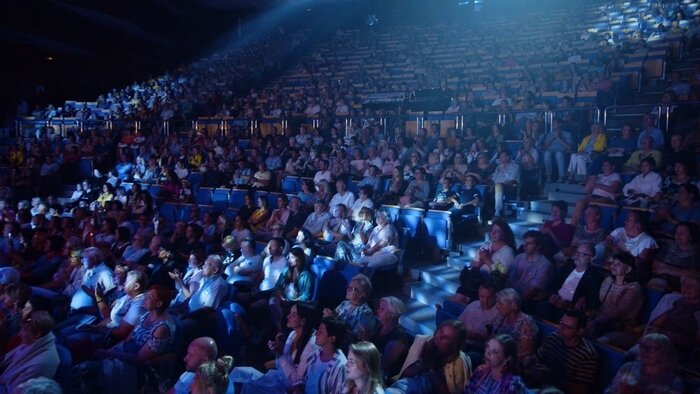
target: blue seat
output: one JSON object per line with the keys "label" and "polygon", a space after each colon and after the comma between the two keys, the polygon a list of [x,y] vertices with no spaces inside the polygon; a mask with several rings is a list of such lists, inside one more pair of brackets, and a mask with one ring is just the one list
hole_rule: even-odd
{"label": "blue seat", "polygon": [[258,190],[254,192],[254,203],[257,204],[257,202],[258,198],[262,197],[262,198],[266,199],[267,197],[268,192],[260,190]]}
{"label": "blue seat", "polygon": [[665,294],[664,292],[658,289],[650,288],[645,286],[644,292],[645,297],[641,312],[641,321],[648,322],[650,315],[661,299]]}
{"label": "blue seat", "polygon": [[123,182],[119,184],[121,185],[128,194],[132,189],[133,187],[133,183],[131,182]]}
{"label": "blue seat", "polygon": [[159,216],[167,223],[174,223],[176,216],[176,204],[172,202],[164,202],[159,205],[158,212]]}
{"label": "blue seat", "polygon": [[245,196],[248,192],[248,190],[238,189],[233,189],[230,191],[229,202],[229,206],[235,208],[240,209],[244,205],[245,201]]}
{"label": "blue seat", "polygon": [[238,145],[239,148],[243,150],[248,149],[248,148],[250,145],[250,140],[239,140],[237,145]]}
{"label": "blue seat", "polygon": [[82,157],[79,162],[79,172],[82,178],[87,179],[91,178],[93,175],[93,169],[94,171],[93,163],[93,159],[91,158],[86,157]]}
{"label": "blue seat", "polygon": [[399,206],[393,205],[381,205],[381,210],[386,212],[389,217],[391,222],[395,224],[399,221],[398,220],[401,208]]}
{"label": "blue seat", "polygon": [[422,245],[420,238],[421,234],[421,227],[424,211],[423,209],[417,208],[402,208],[399,215],[398,223],[400,227],[408,229],[407,238],[407,248],[411,249],[420,248]]}
{"label": "blue seat", "polygon": [[190,220],[192,210],[194,206],[193,204],[177,204],[175,207],[176,217],[176,221],[180,221],[189,222]]}
{"label": "blue seat", "polygon": [[229,202],[230,194],[228,189],[214,189],[211,194],[211,205],[213,205],[215,209],[223,211],[227,209]]}
{"label": "blue seat", "polygon": [[617,213],[614,224],[614,228],[624,227],[623,226],[628,214],[629,214],[629,209],[626,207],[621,207]]}
{"label": "blue seat", "polygon": [[617,207],[609,206],[600,206],[600,211],[599,226],[609,232],[613,230],[613,222],[614,218],[617,213]]}
{"label": "blue seat", "polygon": [[287,176],[282,180],[281,185],[282,192],[288,194],[294,194],[298,193],[299,189],[299,178],[297,177],[293,177]]}
{"label": "blue seat", "polygon": [[551,334],[557,331],[558,329],[557,325],[551,322],[535,319],[538,329],[538,345],[541,345],[544,340]]}
{"label": "blue seat", "polygon": [[425,243],[427,247],[437,248],[443,250],[450,250],[452,241],[451,226],[451,222],[449,212],[441,211],[447,214],[440,217],[427,217],[423,218],[423,224],[425,228]]}
{"label": "blue seat", "polygon": [[149,185],[147,190],[148,190],[152,197],[155,198],[159,197],[161,190],[161,185],[156,184],[153,184]]}
{"label": "blue seat", "polygon": [[621,349],[605,344],[600,343],[593,341],[594,346],[598,352],[600,357],[600,361],[599,388],[602,392],[605,388],[609,386],[621,366],[626,362],[627,356],[627,352]]}
{"label": "blue seat", "polygon": [[271,192],[267,194],[267,198],[268,204],[269,209],[277,209],[278,207],[278,197],[282,195],[281,193]]}
{"label": "blue seat", "polygon": [[322,277],[325,272],[335,267],[335,261],[332,257],[326,256],[316,256],[313,261],[311,265],[310,270],[315,276],[313,293],[312,300],[318,300],[318,289]]}
{"label": "blue seat", "polygon": [[53,378],[65,391],[68,387],[67,386],[72,367],[72,355],[70,351],[65,347],[60,345],[55,345],[59,358],[59,365]]}
{"label": "blue seat", "polygon": [[232,310],[224,308],[217,308],[216,325],[216,342],[218,346],[220,354],[236,356],[238,355],[238,344],[237,337],[239,336],[234,312]]}
{"label": "blue seat", "polygon": [[263,251],[267,245],[267,242],[257,241],[255,243],[255,251],[257,255],[260,255]]}
{"label": "blue seat", "polygon": [[436,326],[438,326],[444,322],[444,321],[457,319],[463,311],[465,307],[462,305],[448,300],[444,300],[442,304],[442,308],[436,309]]}
{"label": "blue seat", "polygon": [[195,200],[196,204],[201,205],[210,205],[212,201],[211,199],[211,195],[213,191],[213,188],[207,187],[200,187],[197,191],[195,195]]}
{"label": "blue seat", "polygon": [[203,179],[203,173],[199,172],[192,172],[188,175],[188,179],[194,188],[198,188],[201,183]]}

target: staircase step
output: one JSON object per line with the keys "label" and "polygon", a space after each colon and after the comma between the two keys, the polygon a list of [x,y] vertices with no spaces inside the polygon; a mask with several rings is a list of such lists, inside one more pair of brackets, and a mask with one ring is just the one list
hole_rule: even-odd
{"label": "staircase step", "polygon": [[454,292],[450,292],[442,288],[434,286],[428,283],[422,282],[415,282],[410,285],[410,297],[413,299],[426,305],[433,306],[436,304],[441,304],[446,299],[454,295]]}
{"label": "staircase step", "polygon": [[454,293],[459,286],[459,280],[460,270],[448,265],[439,265],[421,270],[421,277],[424,283],[430,284],[449,292]]}
{"label": "staircase step", "polygon": [[435,330],[435,315],[436,311],[434,306],[430,306],[413,299],[406,297],[400,297],[406,306],[406,311],[400,318],[400,324],[405,330],[415,335],[415,334],[432,335]]}
{"label": "staircase step", "polygon": [[573,205],[584,197],[585,195],[581,193],[573,193],[561,191],[553,191],[548,193],[547,200],[562,200],[572,205]]}

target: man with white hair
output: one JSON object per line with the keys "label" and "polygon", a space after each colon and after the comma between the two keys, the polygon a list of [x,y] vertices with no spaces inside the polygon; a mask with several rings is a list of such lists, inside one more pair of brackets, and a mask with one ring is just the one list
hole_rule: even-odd
{"label": "man with white hair", "polygon": [[223,270],[223,261],[220,255],[209,255],[202,268],[203,279],[199,289],[190,297],[189,304],[189,311],[191,312],[206,307],[217,309],[224,301],[228,293],[228,285],[222,276]]}
{"label": "man with white hair", "polygon": [[97,305],[94,299],[95,288],[99,286],[103,294],[115,287],[112,270],[103,262],[103,256],[101,250],[95,247],[91,247],[84,250],[82,256],[83,274],[81,287],[75,293],[72,298],[70,303],[71,309],[75,310],[86,307],[92,307]]}

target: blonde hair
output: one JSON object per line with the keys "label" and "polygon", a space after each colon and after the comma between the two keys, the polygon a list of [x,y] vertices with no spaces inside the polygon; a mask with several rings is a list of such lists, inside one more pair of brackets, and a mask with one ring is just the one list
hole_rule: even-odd
{"label": "blonde hair", "polygon": [[234,360],[231,356],[224,356],[216,360],[204,363],[198,367],[196,373],[200,384],[209,389],[216,394],[225,394],[227,390],[229,381],[229,373],[233,366]]}
{"label": "blonde hair", "polygon": [[[367,393],[374,393],[378,387],[383,387],[383,378],[381,368],[380,355],[378,350],[372,342],[362,341],[350,345],[348,355],[351,351],[356,359],[356,366],[365,372],[364,379],[366,382]],[[347,385],[351,392],[355,387],[355,381],[348,379]]]}

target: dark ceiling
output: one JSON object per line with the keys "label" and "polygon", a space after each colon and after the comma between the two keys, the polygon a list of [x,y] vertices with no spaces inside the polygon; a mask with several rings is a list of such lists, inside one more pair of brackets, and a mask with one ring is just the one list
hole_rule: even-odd
{"label": "dark ceiling", "polygon": [[[120,0],[105,1],[93,0],[0,0],[0,46],[5,71],[0,74],[4,92],[1,96],[3,115],[13,111],[19,97],[42,103],[59,102],[67,98],[94,99],[97,93],[157,74],[175,67],[203,54],[209,43],[236,28],[239,18],[243,21],[272,6],[273,0]],[[44,86],[46,92],[37,94],[36,85]]]}

